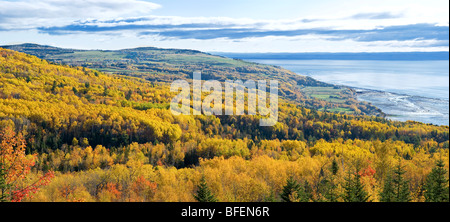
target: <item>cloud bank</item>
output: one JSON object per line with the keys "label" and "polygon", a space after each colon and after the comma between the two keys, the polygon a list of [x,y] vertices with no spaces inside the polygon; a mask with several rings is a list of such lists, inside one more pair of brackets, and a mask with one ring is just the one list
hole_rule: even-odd
{"label": "cloud bank", "polygon": [[[152,44],[173,43],[185,43],[194,47],[201,42],[211,44],[211,48],[206,51],[222,50],[227,43],[230,49],[235,48],[240,49],[244,43],[251,47],[259,47],[265,43],[275,45],[281,50],[287,47],[279,44],[290,44],[312,49],[314,43],[317,51],[326,51],[325,45],[329,47],[328,51],[336,50],[338,43],[342,44],[344,48],[350,46],[349,50],[367,50],[371,47],[374,51],[376,46],[379,50],[422,51],[448,51],[449,41],[449,32],[448,21],[435,21],[428,19],[412,18],[402,11],[364,11],[344,16],[321,16],[304,18],[269,20],[245,18],[209,17],[156,16],[151,13],[163,7],[158,4],[140,0],[82,0],[78,1],[46,0],[37,1],[25,0],[12,1],[0,0],[0,33],[27,32],[42,36],[50,36],[55,39],[59,37],[69,36],[73,38],[89,35],[94,35],[98,39],[121,42],[132,39],[142,45],[147,41]],[[291,44],[296,41],[304,41],[300,43]]]}
{"label": "cloud bank", "polygon": [[114,18],[148,14],[152,11],[161,7],[160,5],[150,2],[135,0],[78,0],[74,1],[58,0],[42,0],[38,1],[30,0],[26,0],[10,1],[0,0],[0,16],[1,26],[5,29],[21,29],[34,28],[40,26],[56,25],[67,24],[81,20],[98,18],[107,19],[112,19]]}

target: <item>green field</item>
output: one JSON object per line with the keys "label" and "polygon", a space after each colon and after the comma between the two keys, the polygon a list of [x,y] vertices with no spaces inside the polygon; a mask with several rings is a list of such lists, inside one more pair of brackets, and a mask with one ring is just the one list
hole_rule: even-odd
{"label": "green field", "polygon": [[353,114],[355,112],[353,111],[352,110],[348,108],[343,108],[339,107],[337,108],[328,108],[330,109],[322,108],[318,110],[321,111],[325,111],[329,112],[338,113]]}
{"label": "green field", "polygon": [[344,103],[345,101],[345,96],[348,92],[347,93],[348,89],[343,88],[329,87],[305,87],[301,89],[301,90],[304,94],[310,97],[317,99],[323,100],[334,103]]}
{"label": "green field", "polygon": [[73,53],[61,54],[56,56],[52,56],[49,58],[54,59],[59,59],[65,61],[89,62],[94,62],[94,61],[98,62],[106,60],[115,60],[115,61],[124,59],[125,55],[117,53],[118,52],[104,51],[76,51]]}

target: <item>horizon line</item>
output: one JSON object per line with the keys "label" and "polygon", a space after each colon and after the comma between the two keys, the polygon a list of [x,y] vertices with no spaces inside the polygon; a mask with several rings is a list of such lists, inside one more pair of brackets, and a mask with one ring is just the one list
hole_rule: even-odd
{"label": "horizon line", "polygon": [[[282,59],[305,60],[402,60],[406,61],[431,60],[449,60],[450,51],[414,51],[400,52],[396,51],[382,52],[232,52],[210,51],[202,51],[197,49],[179,48],[165,48],[154,46],[140,46],[118,49],[84,49],[70,48],[27,42],[29,43],[24,43],[0,45],[0,47],[9,47],[31,45],[79,51],[114,51],[129,50],[147,48],[152,48],[164,50],[187,50],[207,54],[237,59],[276,59],[274,60]],[[403,57],[395,57],[399,55]]]}

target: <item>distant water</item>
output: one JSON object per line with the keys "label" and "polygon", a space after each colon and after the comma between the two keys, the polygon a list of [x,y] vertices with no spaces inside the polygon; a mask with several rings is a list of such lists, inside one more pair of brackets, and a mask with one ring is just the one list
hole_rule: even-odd
{"label": "distant water", "polygon": [[449,125],[449,61],[400,61],[356,60],[273,60],[245,59],[254,62],[279,66],[300,74],[309,76],[320,81],[335,84],[348,86],[354,88],[358,91],[358,99],[369,102],[381,109],[390,119],[402,121],[411,120],[439,125]]}

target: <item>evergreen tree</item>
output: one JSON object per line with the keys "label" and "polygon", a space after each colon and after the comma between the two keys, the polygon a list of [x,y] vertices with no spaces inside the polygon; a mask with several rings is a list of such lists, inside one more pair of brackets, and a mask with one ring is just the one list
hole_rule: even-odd
{"label": "evergreen tree", "polygon": [[409,187],[409,181],[408,181],[403,178],[403,174],[407,171],[404,171],[401,165],[401,161],[399,158],[399,162],[396,169],[392,172],[389,173],[386,179],[383,190],[380,194],[381,199],[380,200],[384,202],[408,202],[412,199],[411,198]]}
{"label": "evergreen tree", "polygon": [[7,202],[8,200],[8,190],[10,186],[7,184],[6,179],[6,173],[2,163],[0,163],[0,202]]}
{"label": "evergreen tree", "polygon": [[448,202],[449,200],[449,193],[448,178],[444,178],[447,172],[444,168],[444,163],[441,159],[436,162],[436,166],[432,169],[432,172],[428,175],[424,186],[425,192],[424,194],[426,203],[427,202]]}
{"label": "evergreen tree", "polygon": [[205,176],[202,176],[202,177],[198,186],[197,193],[194,197],[198,202],[216,202],[218,201],[209,188],[206,182]]}
{"label": "evergreen tree", "polygon": [[322,174],[322,168],[321,170],[321,174],[319,175],[325,175],[323,179],[322,178],[317,186],[317,193],[319,194],[317,198],[317,201],[333,202],[338,202],[339,195],[338,195],[336,190],[338,186],[337,185],[335,181],[336,181],[336,176],[339,170],[339,166],[335,158],[331,163],[331,167],[327,169],[329,170],[331,174],[330,175]]}
{"label": "evergreen tree", "polygon": [[364,185],[361,181],[361,176],[358,172],[358,169],[353,175],[349,170],[347,176],[345,179],[345,183],[343,187],[344,189],[344,193],[343,198],[345,202],[367,202],[370,196],[368,194],[365,190]]}
{"label": "evergreen tree", "polygon": [[331,165],[329,169],[331,173],[331,176],[322,180],[319,186],[319,191],[325,199],[325,201],[332,202],[338,202],[338,197],[340,196],[336,193],[337,185],[335,181],[336,177],[336,176],[339,170],[339,166],[336,160],[334,158]]}
{"label": "evergreen tree", "polygon": [[337,159],[333,159],[331,167],[331,171],[334,176],[338,173],[339,169],[339,166],[336,160]]}
{"label": "evergreen tree", "polygon": [[283,188],[282,192],[280,195],[281,200],[284,202],[293,202],[292,200],[292,196],[298,193],[300,189],[300,185],[297,182],[293,177],[289,177],[287,180],[286,184]]}
{"label": "evergreen tree", "polygon": [[133,92],[131,91],[133,90],[129,90],[125,95],[126,100],[130,100]]}
{"label": "evergreen tree", "polygon": [[392,174],[390,173],[388,173],[384,182],[384,186],[382,191],[380,194],[380,201],[383,202],[394,202],[395,196],[395,192],[393,182]]}
{"label": "evergreen tree", "polygon": [[52,84],[51,92],[54,93],[56,92],[57,84],[56,80],[54,81],[53,82],[53,86]]}
{"label": "evergreen tree", "polygon": [[299,188],[297,192],[297,200],[300,202],[309,202],[311,199],[313,202],[313,198],[312,189],[309,183],[305,179],[303,186],[299,186]]}
{"label": "evergreen tree", "polygon": [[107,86],[104,86],[103,96],[108,96],[109,92],[109,90]]}
{"label": "evergreen tree", "polygon": [[395,178],[394,176],[393,181],[396,191],[396,196],[395,202],[407,202],[411,201],[411,194],[409,188],[409,181],[404,179],[403,175],[407,172],[402,168],[401,164],[400,160],[399,163],[397,167],[394,171]]}
{"label": "evergreen tree", "polygon": [[263,202],[277,202],[277,199],[274,191],[272,189],[269,195],[264,197]]}
{"label": "evergreen tree", "polygon": [[339,195],[337,193],[337,186],[334,178],[330,178],[332,179],[325,179],[321,181],[318,192],[322,195],[322,198],[318,200],[320,201],[331,202],[338,202]]}
{"label": "evergreen tree", "polygon": [[365,187],[363,183],[362,185],[361,179],[361,175],[358,173],[356,173],[354,177],[354,202],[367,202],[370,196],[368,194],[365,190]]}

